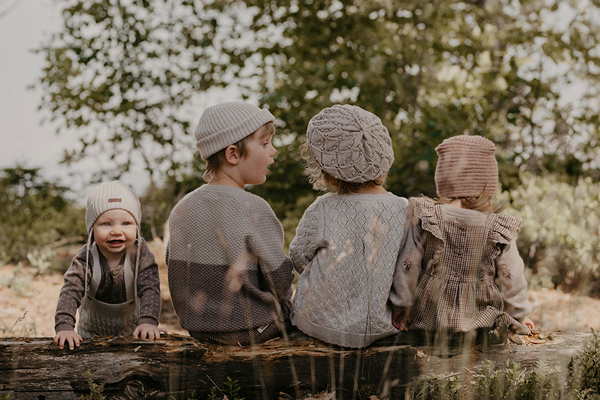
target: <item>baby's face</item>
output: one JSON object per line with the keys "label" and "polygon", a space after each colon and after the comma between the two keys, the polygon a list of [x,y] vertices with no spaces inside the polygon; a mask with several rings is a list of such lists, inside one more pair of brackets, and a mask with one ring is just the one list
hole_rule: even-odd
{"label": "baby's face", "polygon": [[135,243],[137,235],[137,227],[134,217],[128,212],[121,209],[111,209],[101,214],[93,225],[93,231],[94,239],[99,249],[106,258],[110,260],[119,259],[126,253],[128,248]]}

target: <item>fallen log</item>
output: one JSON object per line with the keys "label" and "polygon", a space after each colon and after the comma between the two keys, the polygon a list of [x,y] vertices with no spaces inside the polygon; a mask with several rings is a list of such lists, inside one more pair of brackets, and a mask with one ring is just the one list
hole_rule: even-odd
{"label": "fallen log", "polygon": [[359,393],[370,393],[382,397],[403,398],[406,387],[413,380],[433,374],[463,373],[468,369],[472,370],[486,360],[504,364],[509,359],[519,363],[525,368],[532,368],[539,360],[566,371],[571,360],[581,349],[586,340],[591,337],[591,333],[558,333],[534,345],[500,345],[468,347],[446,347],[415,345],[412,335],[403,334],[381,340],[362,350],[354,350],[332,346],[298,333],[291,340],[278,339],[260,345],[245,347],[209,345],[186,336],[168,335],[156,341],[140,340],[129,338],[98,337],[86,340],[76,350],[60,349],[48,338],[0,338],[0,393],[9,393],[11,399],[76,399],[91,392],[84,372],[89,370],[95,383],[104,385],[104,395],[112,399],[206,399],[212,388],[223,388],[228,377],[239,382],[239,396],[248,399],[277,399],[285,393],[293,398],[303,398],[304,394],[325,391],[336,392],[336,398],[357,399]]}

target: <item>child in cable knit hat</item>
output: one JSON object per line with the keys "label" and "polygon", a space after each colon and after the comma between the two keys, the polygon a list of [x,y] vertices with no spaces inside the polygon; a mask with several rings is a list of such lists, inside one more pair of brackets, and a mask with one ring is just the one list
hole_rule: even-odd
{"label": "child in cable knit hat", "polygon": [[321,196],[307,208],[297,228],[295,237],[290,246],[290,255],[295,269],[301,274],[292,306],[292,321],[302,332],[326,342],[346,347],[359,348],[367,346],[377,339],[396,334],[400,331],[392,325],[392,310],[396,305],[398,286],[395,277],[396,271],[403,266],[402,250],[419,244],[410,242],[408,200],[386,191],[383,186],[394,159],[391,139],[387,129],[377,116],[359,107],[350,105],[335,105],[323,110],[310,120],[301,154],[307,163],[306,168],[314,188],[333,192]]}
{"label": "child in cable knit hat", "polygon": [[[62,349],[66,343],[72,351],[86,337],[97,335],[130,335],[141,338],[158,339],[164,330],[158,327],[161,304],[159,275],[154,256],[140,234],[141,209],[138,197],[130,188],[119,181],[103,182],[91,192],[87,199],[86,222],[88,241],[76,255],[64,276],[64,284],[60,293],[55,316],[56,335],[54,341]],[[75,332],[76,311],[79,311],[79,321]]]}
{"label": "child in cable knit hat", "polygon": [[527,296],[527,284],[524,274],[524,264],[518,252],[515,239],[523,222],[520,218],[498,213],[504,208],[493,199],[498,183],[498,172],[494,144],[489,140],[479,136],[460,135],[446,139],[435,149],[438,155],[435,177],[438,199],[434,200],[425,197],[409,199],[414,211],[413,223],[418,241],[423,241],[423,248],[415,249],[415,258],[423,261],[408,263],[398,276],[405,288],[400,294],[400,303],[404,310],[394,314],[396,326],[410,322],[410,328],[421,332],[434,341],[476,339],[479,333],[481,339],[497,342],[504,342],[509,326],[521,333],[529,333],[536,325],[527,317],[532,308]]}
{"label": "child in cable knit hat", "polygon": [[197,339],[228,345],[247,345],[266,341],[280,335],[289,317],[289,306],[293,276],[291,264],[283,249],[283,227],[266,201],[244,190],[246,185],[259,185],[264,183],[276,151],[272,144],[274,118],[269,111],[243,102],[227,102],[207,108],[202,115],[195,132],[196,144],[206,165],[204,178],[207,183],[188,194],[173,208],[169,220],[169,243],[166,257],[171,298],[181,326]]}

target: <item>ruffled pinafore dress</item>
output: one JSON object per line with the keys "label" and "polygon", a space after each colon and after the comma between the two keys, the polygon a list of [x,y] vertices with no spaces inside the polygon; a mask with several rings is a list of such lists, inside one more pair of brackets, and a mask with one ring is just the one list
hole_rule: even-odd
{"label": "ruffled pinafore dress", "polygon": [[523,222],[520,218],[508,215],[492,213],[485,213],[436,204],[425,198],[411,199],[415,215],[420,219],[423,233],[426,237],[424,256],[422,260],[422,269],[417,286],[412,317],[411,329],[429,331],[469,332],[481,328],[493,328],[499,316],[504,324],[522,326],[518,321],[504,312],[502,296],[495,280],[497,271],[495,260],[502,251],[502,247],[514,239]]}
{"label": "ruffled pinafore dress", "polygon": [[83,337],[91,337],[95,335],[110,336],[131,336],[138,324],[139,315],[137,307],[135,284],[135,272],[129,253],[125,258],[125,262],[123,270],[119,272],[124,274],[125,287],[127,300],[123,303],[112,304],[103,302],[95,298],[99,286],[102,278],[102,268],[97,247],[95,243],[91,246],[91,253],[93,260],[93,273],[89,287],[86,287],[84,297],[78,310],[79,314],[79,320],[77,328],[77,333]]}

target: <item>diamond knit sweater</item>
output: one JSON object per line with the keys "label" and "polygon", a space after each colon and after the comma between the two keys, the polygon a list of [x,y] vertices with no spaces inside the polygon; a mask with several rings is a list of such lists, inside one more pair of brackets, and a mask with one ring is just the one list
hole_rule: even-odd
{"label": "diamond knit sweater", "polygon": [[266,201],[257,196],[238,188],[216,185],[204,185],[184,197],[173,209],[169,221],[170,236],[167,253],[168,280],[171,297],[181,326],[190,332],[231,332],[261,327],[277,320],[280,307],[289,303],[293,276],[291,264],[283,249],[283,230],[279,221]]}
{"label": "diamond knit sweater", "polygon": [[400,288],[395,282],[395,272],[404,264],[402,249],[418,245],[409,241],[412,236],[407,230],[411,225],[407,222],[408,200],[389,193],[383,194],[327,194],[317,199],[306,211],[297,229],[295,238],[290,246],[290,256],[296,270],[301,273],[292,307],[292,322],[306,334],[336,345],[358,348],[366,346],[378,339],[398,332],[392,324],[392,311],[394,299],[399,297],[393,293]]}

